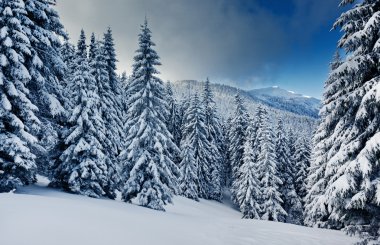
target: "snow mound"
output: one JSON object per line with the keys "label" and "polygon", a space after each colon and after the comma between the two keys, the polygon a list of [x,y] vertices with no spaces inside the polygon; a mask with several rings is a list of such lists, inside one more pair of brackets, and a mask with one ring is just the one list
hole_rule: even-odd
{"label": "snow mound", "polygon": [[33,245],[65,245],[69,244],[114,245],[122,244],[147,245],[156,244],[175,245],[179,244],[184,245],[247,245],[258,244],[262,245],[307,244],[335,245],[346,244],[353,244],[356,240],[347,236],[343,232],[310,228],[280,223],[254,220],[243,220],[240,213],[232,208],[229,204],[203,200],[197,202],[181,197],[176,197],[174,201],[175,205],[169,205],[166,212],[160,212],[121,202],[103,199],[95,199],[66,193],[46,187],[46,179],[41,184],[23,188],[15,193],[5,194],[0,194],[0,230],[1,244],[18,245],[28,244]]}

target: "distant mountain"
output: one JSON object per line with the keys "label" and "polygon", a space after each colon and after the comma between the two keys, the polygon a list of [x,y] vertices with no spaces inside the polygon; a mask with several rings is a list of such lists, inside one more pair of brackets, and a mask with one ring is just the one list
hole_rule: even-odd
{"label": "distant mountain", "polygon": [[265,88],[252,90],[247,92],[252,96],[252,98],[272,107],[302,115],[318,118],[318,114],[321,104],[321,100],[308,96],[298,94],[292,91],[288,91],[278,87],[274,85],[274,87]]}
{"label": "distant mountain", "polygon": [[[278,88],[261,89],[249,91],[242,90],[231,86],[218,84],[211,84],[211,88],[213,92],[218,111],[222,119],[226,120],[231,117],[234,111],[234,97],[239,92],[245,102],[245,104],[250,115],[253,116],[258,106],[261,105],[267,109],[274,123],[277,119],[282,118],[286,127],[308,135],[312,134],[317,123],[318,117],[318,108],[320,101],[314,98],[309,98]],[[198,93],[200,96],[203,90],[204,83],[192,80],[185,80],[183,81],[178,81],[173,83],[173,91],[177,101],[180,101],[188,98],[190,94]]]}

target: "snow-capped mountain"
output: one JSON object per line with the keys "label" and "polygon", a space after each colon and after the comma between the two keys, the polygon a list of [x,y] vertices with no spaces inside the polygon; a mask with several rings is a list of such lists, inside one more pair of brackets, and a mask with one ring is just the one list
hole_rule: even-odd
{"label": "snow-capped mountain", "polygon": [[288,91],[277,86],[267,88],[255,89],[248,92],[254,99],[259,101],[272,107],[292,112],[301,115],[312,116],[310,117],[318,118],[318,114],[321,104],[320,100],[312,97],[299,94],[292,91]]}
{"label": "snow-capped mountain", "polygon": [[[292,128],[296,131],[311,135],[316,125],[318,118],[318,108],[320,101],[314,98],[309,98],[278,88],[263,89],[248,91],[242,90],[231,86],[219,84],[211,84],[211,88],[214,94],[218,110],[221,117],[226,120],[231,116],[235,109],[234,100],[235,95],[239,92],[244,101],[249,114],[253,116],[256,110],[259,105],[264,106],[268,111],[273,121],[282,118],[287,128]],[[179,101],[188,98],[190,94],[196,93],[201,94],[203,90],[204,82],[200,82],[192,80],[184,80],[172,83],[174,94],[178,102]]]}

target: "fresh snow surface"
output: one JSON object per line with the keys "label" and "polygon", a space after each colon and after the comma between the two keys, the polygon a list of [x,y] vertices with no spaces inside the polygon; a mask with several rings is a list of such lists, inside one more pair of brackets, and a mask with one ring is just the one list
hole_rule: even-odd
{"label": "fresh snow surface", "polygon": [[150,245],[154,244],[177,245],[256,245],[276,244],[281,245],[291,244],[308,245],[344,245],[353,244],[356,240],[347,236],[343,232],[311,228],[274,222],[241,219],[241,214],[232,208],[228,201],[221,203],[203,200],[197,202],[181,197],[174,197],[174,205],[167,205],[167,212],[160,212],[121,202],[104,199],[95,199],[66,193],[46,187],[48,179],[39,178],[39,183],[33,186],[22,188],[15,193],[0,194],[0,229],[1,245],[78,245],[123,245],[127,244],[136,245]]}

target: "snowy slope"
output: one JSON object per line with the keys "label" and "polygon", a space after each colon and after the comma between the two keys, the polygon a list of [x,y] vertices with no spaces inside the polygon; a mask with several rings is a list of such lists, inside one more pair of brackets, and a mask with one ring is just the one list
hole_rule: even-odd
{"label": "snowy slope", "polygon": [[[255,98],[250,92],[238,89],[230,86],[217,84],[211,84],[211,88],[214,94],[218,110],[221,117],[225,120],[233,114],[235,108],[234,101],[235,95],[239,92],[244,100],[246,106],[249,114],[253,116],[258,106],[260,105],[265,107],[269,113],[271,118],[275,122],[279,118],[283,119],[285,127],[293,129],[296,132],[302,133],[310,136],[313,132],[318,120],[318,112],[316,111],[305,113],[299,113],[293,112],[288,108],[273,105],[268,103],[264,99]],[[202,94],[204,83],[190,80],[185,81],[178,81],[173,83],[173,89],[174,95],[178,101],[188,98],[190,94],[197,93]]]}
{"label": "snowy slope", "polygon": [[252,220],[243,220],[240,213],[226,204],[210,201],[201,200],[199,203],[179,196],[174,199],[175,205],[169,205],[166,212],[155,211],[117,201],[93,199],[87,197],[69,194],[48,188],[41,184],[23,188],[16,194],[0,194],[0,229],[1,245],[87,245],[122,245],[126,244],[141,245],[163,244],[168,245],[251,245],[258,244],[262,245],[309,244],[333,245],[352,244],[356,241],[339,231],[316,229],[280,223]]}
{"label": "snowy slope", "polygon": [[321,105],[321,101],[315,98],[303,95],[274,86],[274,87],[258,89],[252,90],[247,92],[255,99],[259,101],[272,107],[292,112],[300,115],[304,115],[313,117],[317,118],[319,110]]}

